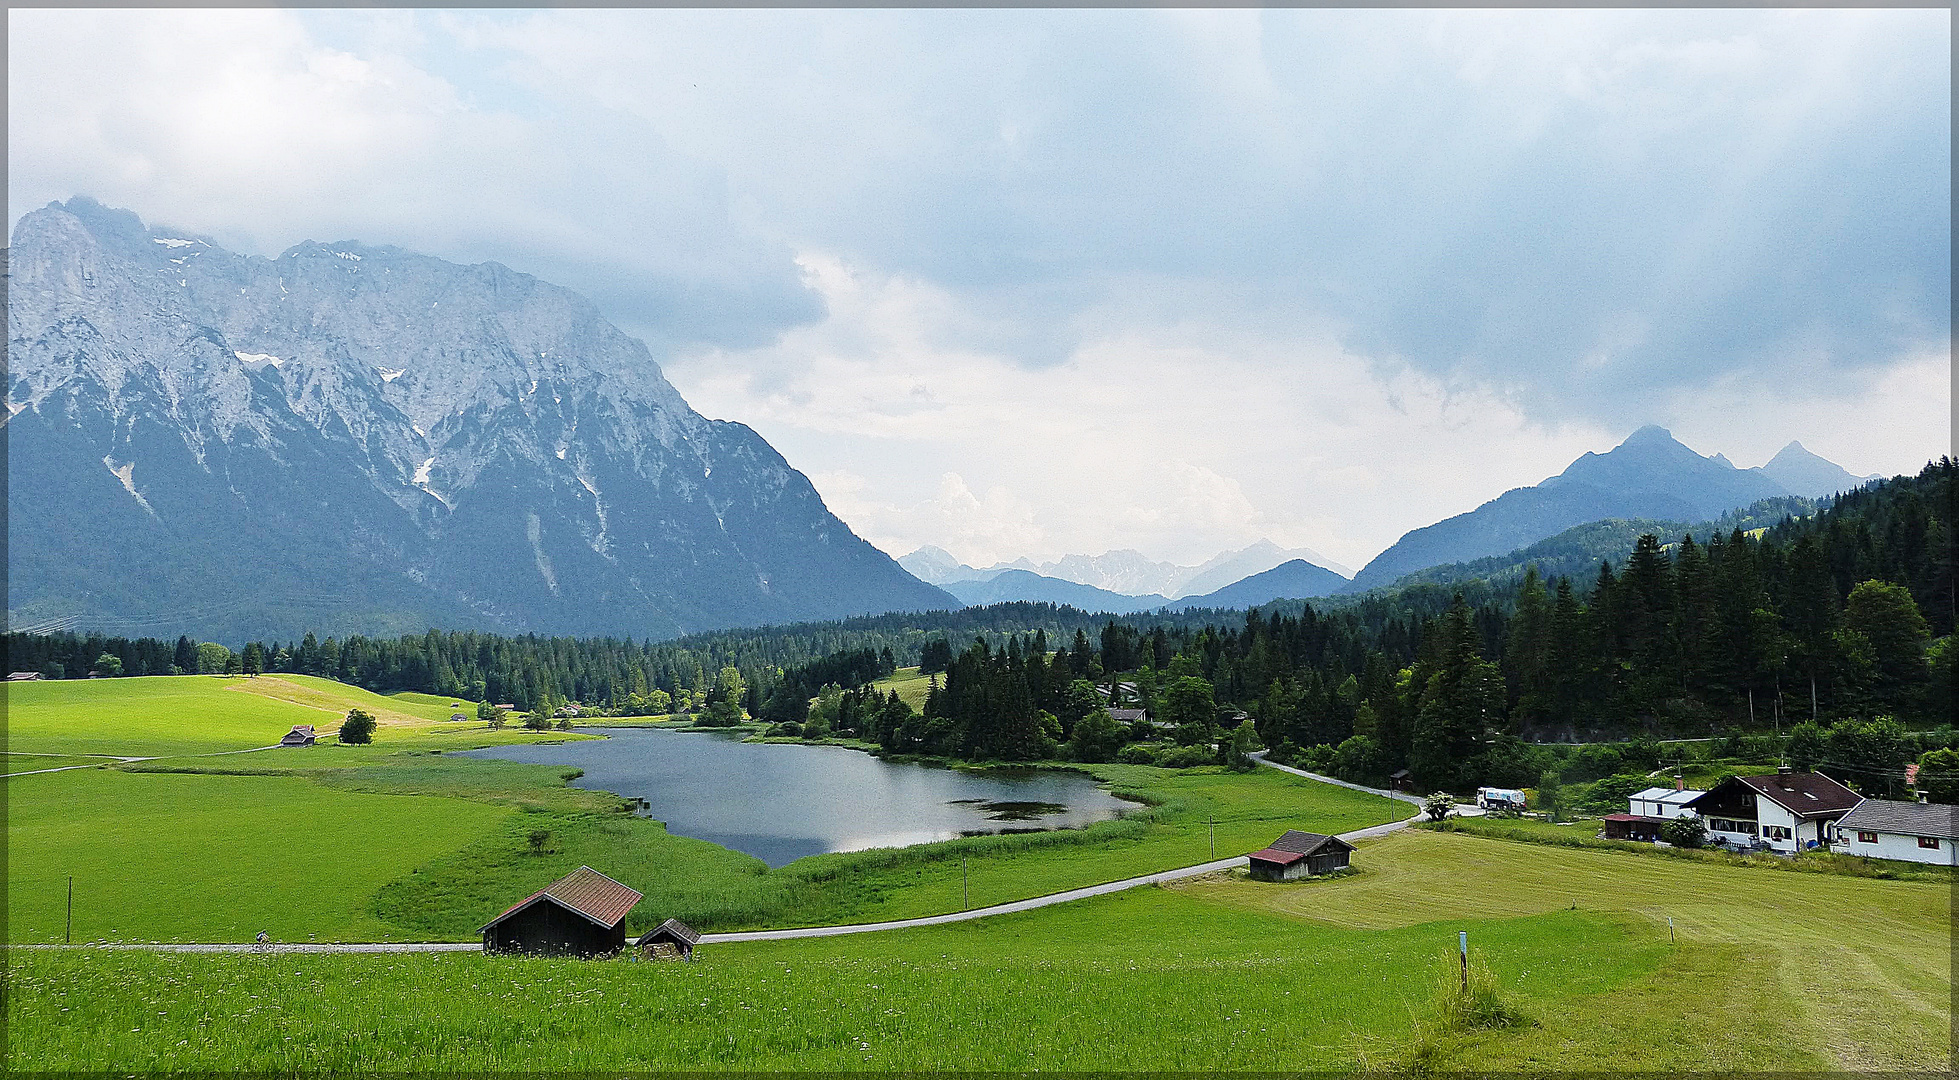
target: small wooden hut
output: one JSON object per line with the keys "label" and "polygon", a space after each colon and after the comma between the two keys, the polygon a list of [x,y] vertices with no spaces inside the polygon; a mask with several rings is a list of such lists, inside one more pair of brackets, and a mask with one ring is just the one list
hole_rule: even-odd
{"label": "small wooden hut", "polygon": [[641,950],[644,957],[651,959],[678,959],[691,960],[694,947],[701,941],[701,934],[678,919],[670,918],[638,938],[636,943]]}
{"label": "small wooden hut", "polygon": [[1249,856],[1251,875],[1255,880],[1272,881],[1289,881],[1312,875],[1326,874],[1349,866],[1349,858],[1354,848],[1337,837],[1294,830],[1290,830],[1267,847]]}
{"label": "small wooden hut", "polygon": [[316,741],[316,734],[313,725],[295,725],[288,734],[282,737],[280,745],[285,746],[297,746],[314,745]]}
{"label": "small wooden hut", "polygon": [[642,894],[584,865],[579,869],[516,904],[481,928],[484,952],[515,952],[592,957],[619,952],[626,944],[624,921],[627,914],[642,898]]}

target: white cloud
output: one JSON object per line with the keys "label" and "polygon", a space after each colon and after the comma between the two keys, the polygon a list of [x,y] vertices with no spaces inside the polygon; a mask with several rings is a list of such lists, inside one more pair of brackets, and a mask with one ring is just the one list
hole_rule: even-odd
{"label": "white cloud", "polygon": [[460,260],[494,259],[580,290],[672,358],[668,373],[700,409],[755,425],[867,536],[897,552],[930,541],[974,561],[1131,547],[1184,562],[1265,537],[1359,565],[1403,532],[1543,477],[1647,421],[1667,424],[1693,446],[1752,464],[1793,438],[1859,472],[1910,469],[1950,444],[1950,13],[1935,11],[548,11],[526,12],[24,11],[9,12],[9,215],[79,193],[264,254],[308,238],[393,243]]}

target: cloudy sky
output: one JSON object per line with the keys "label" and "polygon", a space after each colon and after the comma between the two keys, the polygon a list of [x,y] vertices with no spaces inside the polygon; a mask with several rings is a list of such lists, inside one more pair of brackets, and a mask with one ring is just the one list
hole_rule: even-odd
{"label": "cloudy sky", "polygon": [[1358,567],[1402,533],[1541,478],[1653,421],[1700,451],[1756,466],[1792,438],[1859,473],[1910,471],[1951,447],[1949,11],[1030,11],[72,12],[9,12],[9,218],[79,192],[268,256],[304,239],[388,242],[463,261],[495,260],[580,290],[655,349],[668,376],[702,413],[751,424],[808,475],[840,516],[893,555],[934,543],[971,562],[1126,548],[1186,563],[1266,537]]}

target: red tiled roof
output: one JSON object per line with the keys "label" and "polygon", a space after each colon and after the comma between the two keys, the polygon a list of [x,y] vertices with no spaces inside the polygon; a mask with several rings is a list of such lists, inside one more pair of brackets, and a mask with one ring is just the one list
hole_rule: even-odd
{"label": "red tiled roof", "polygon": [[1276,848],[1267,848],[1250,854],[1249,858],[1253,860],[1262,861],[1283,865],[1288,865],[1296,861],[1307,858],[1306,854],[1281,850]]}
{"label": "red tiled roof", "polygon": [[507,909],[486,925],[484,929],[545,898],[606,928],[616,927],[642,898],[642,894],[586,866],[582,867]]}

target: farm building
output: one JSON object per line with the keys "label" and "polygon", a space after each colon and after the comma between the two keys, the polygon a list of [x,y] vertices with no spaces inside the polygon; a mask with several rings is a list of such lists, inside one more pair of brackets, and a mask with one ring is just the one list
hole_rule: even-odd
{"label": "farm building", "polygon": [[638,938],[636,943],[647,958],[675,958],[691,960],[694,947],[701,941],[701,934],[679,920],[670,918]]}
{"label": "farm building", "polygon": [[468,718],[463,712],[455,712],[448,718],[452,722],[462,722],[467,720]]}
{"label": "farm building", "polygon": [[1867,798],[1834,824],[1835,850],[1851,855],[1952,866],[1959,865],[1959,809],[1949,805],[1898,802]]}
{"label": "farm building", "polygon": [[19,672],[12,672],[7,675],[7,681],[39,681],[44,678],[43,673],[36,671],[23,671]]}
{"label": "farm building", "polygon": [[279,741],[281,746],[295,746],[314,745],[316,741],[316,734],[313,725],[297,725]]}
{"label": "farm building", "polygon": [[1251,875],[1255,880],[1272,881],[1288,881],[1311,875],[1325,874],[1348,867],[1353,847],[1336,837],[1294,830],[1290,830],[1266,848],[1249,855]]}
{"label": "farm building", "polygon": [[1131,725],[1142,723],[1157,727],[1166,728],[1170,725],[1156,722],[1147,708],[1135,707],[1111,707],[1107,711],[1112,719],[1118,724]]}
{"label": "farm building", "polygon": [[484,951],[562,954],[589,957],[615,953],[626,946],[624,923],[626,915],[642,898],[642,894],[584,865],[579,869],[516,904],[481,928]]}
{"label": "farm building", "polygon": [[1406,792],[1412,788],[1412,775],[1409,769],[1403,768],[1391,773],[1388,778],[1390,788],[1395,791]]}
{"label": "farm building", "polygon": [[1690,816],[1695,812],[1686,805],[1707,792],[1695,789],[1652,787],[1629,796],[1629,814],[1666,820],[1675,817]]}
{"label": "farm building", "polygon": [[1705,819],[1710,837],[1732,844],[1751,845],[1758,841],[1779,852],[1792,853],[1830,843],[1832,824],[1863,801],[1854,791],[1820,773],[1796,773],[1785,767],[1776,774],[1729,778],[1684,805]]}

